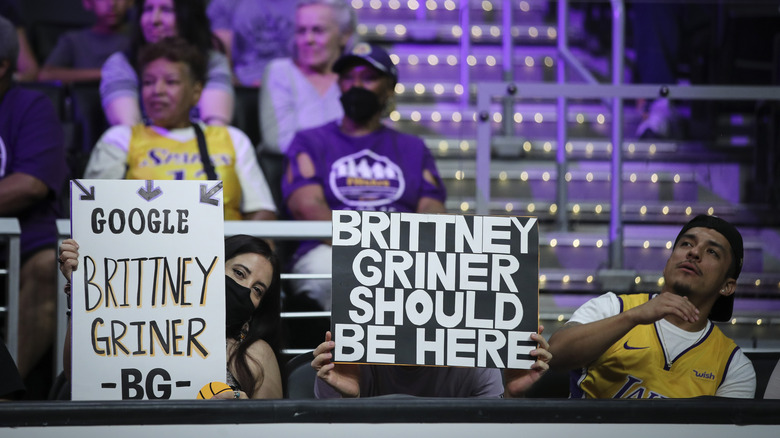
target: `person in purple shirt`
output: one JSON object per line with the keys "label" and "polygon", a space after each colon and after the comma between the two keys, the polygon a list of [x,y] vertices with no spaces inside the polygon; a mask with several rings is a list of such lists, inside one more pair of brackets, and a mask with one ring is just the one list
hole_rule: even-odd
{"label": "person in purple shirt", "polygon": [[[345,115],[341,120],[297,133],[286,153],[286,172],[282,179],[282,194],[292,218],[300,220],[331,220],[333,210],[373,210],[395,212],[443,213],[446,191],[432,156],[420,138],[393,130],[382,123],[383,111],[393,96],[398,77],[397,69],[387,53],[378,46],[360,42],[337,60],[332,69],[338,74],[338,85],[342,94],[340,99]],[[302,242],[294,256],[292,271],[296,273],[327,273],[331,271],[331,242]],[[293,299],[301,309],[331,309],[331,286],[329,281],[315,280],[293,280]]]}
{"label": "person in purple shirt", "polygon": [[128,21],[128,11],[132,6],[132,0],[82,0],[83,9],[91,12],[95,18],[94,24],[88,28],[75,30],[62,34],[58,39],[56,45],[47,58],[38,76],[40,81],[60,81],[65,82],[88,81],[99,81],[101,77],[101,68],[109,56],[116,52],[124,51],[130,44],[130,27]]}
{"label": "person in purple shirt", "polygon": [[17,365],[23,378],[51,346],[55,336],[56,259],[57,231],[55,221],[57,217],[57,202],[67,174],[62,128],[50,100],[43,94],[14,86],[12,78],[19,49],[15,28],[8,20],[0,17],[0,217],[18,218],[21,228],[21,257],[19,301],[19,348]]}

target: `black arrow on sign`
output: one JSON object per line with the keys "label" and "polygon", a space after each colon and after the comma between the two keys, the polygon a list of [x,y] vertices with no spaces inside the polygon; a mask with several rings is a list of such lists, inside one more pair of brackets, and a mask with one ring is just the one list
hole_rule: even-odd
{"label": "black arrow on sign", "polygon": [[83,193],[80,197],[81,200],[85,200],[90,201],[95,200],[95,187],[93,186],[92,185],[88,191],[83,185],[78,182],[78,180],[73,180],[74,184],[78,185],[77,186]]}
{"label": "black arrow on sign", "polygon": [[219,204],[219,200],[210,198],[217,193],[222,190],[223,184],[220,180],[220,182],[210,189],[207,189],[207,185],[203,184],[200,185],[200,202],[216,206],[220,205]]}
{"label": "black arrow on sign", "polygon": [[153,188],[153,180],[146,180],[146,186],[139,189],[137,193],[143,198],[147,201],[150,201],[162,194],[162,190],[159,187]]}

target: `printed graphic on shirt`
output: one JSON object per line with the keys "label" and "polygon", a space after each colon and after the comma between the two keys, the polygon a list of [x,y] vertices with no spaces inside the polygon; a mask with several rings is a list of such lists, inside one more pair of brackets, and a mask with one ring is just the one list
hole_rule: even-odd
{"label": "printed graphic on shirt", "polygon": [[358,210],[371,209],[397,201],[402,195],[405,189],[405,180],[401,168],[386,157],[377,154],[367,149],[341,158],[333,163],[330,170],[329,181],[331,190],[337,198],[347,206]]}
{"label": "printed graphic on shirt", "polygon": [[621,398],[636,399],[649,398],[647,399],[660,398],[668,398],[641,385],[644,381],[637,377],[628,374],[625,384],[611,397],[616,399]]}
{"label": "printed graphic on shirt", "polygon": [[709,371],[700,371],[696,369],[695,369],[693,370],[692,370],[696,378],[707,380],[715,381],[716,380],[716,376],[713,372]]}
{"label": "printed graphic on shirt", "polygon": [[625,350],[638,350],[650,348],[647,346],[640,346],[642,347],[636,346],[629,346],[628,341],[626,341],[623,346]]}
{"label": "printed graphic on shirt", "polygon": [[253,61],[285,56],[289,51],[287,46],[294,27],[292,20],[273,11],[254,11],[250,19],[236,20],[237,29],[235,42],[235,48],[241,56],[243,61],[248,63]]}
{"label": "printed graphic on shirt", "polygon": [[[165,168],[165,173],[168,178],[176,180],[195,179],[202,179],[206,174],[202,167],[202,163],[199,152],[172,151],[162,147],[150,149],[140,160],[137,165],[138,169],[151,168]],[[228,166],[233,166],[232,157],[228,154],[216,153],[210,155],[211,160],[215,167]]]}
{"label": "printed graphic on shirt", "polygon": [[[201,163],[200,153],[184,151],[181,152],[169,150],[163,147],[150,149],[145,157],[138,163],[138,167],[151,167],[165,165],[187,165]],[[210,158],[215,166],[228,165],[232,165],[232,159],[230,155],[226,154],[210,154]]]}
{"label": "printed graphic on shirt", "polygon": [[5,144],[2,138],[0,136],[0,179],[5,178],[6,169],[8,158],[8,152]]}

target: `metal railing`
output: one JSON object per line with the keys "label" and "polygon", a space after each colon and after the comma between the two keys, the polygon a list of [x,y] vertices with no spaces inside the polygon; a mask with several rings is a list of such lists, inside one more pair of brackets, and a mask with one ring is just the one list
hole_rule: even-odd
{"label": "metal railing", "polygon": [[18,360],[18,346],[19,306],[19,293],[20,251],[20,238],[21,230],[17,219],[13,218],[0,218],[0,235],[5,241],[5,245],[7,260],[5,268],[0,268],[0,277],[2,277],[7,291],[6,297],[7,297],[6,303],[0,307],[0,311],[4,316],[6,324],[6,345],[8,350],[15,362]]}
{"label": "metal railing", "polygon": [[[623,104],[626,99],[649,98],[666,98],[672,100],[780,100],[780,87],[766,86],[680,86],[663,84],[653,85],[623,85],[625,41],[625,6],[623,0],[610,0],[612,15],[611,85],[601,85],[569,50],[567,34],[569,10],[568,6],[569,0],[559,0],[558,5],[558,21],[557,44],[558,59],[556,84],[542,83],[527,83],[517,84],[505,78],[513,76],[507,70],[505,59],[504,83],[482,82],[474,84],[477,91],[477,103],[476,206],[477,214],[489,214],[490,188],[491,139],[490,109],[494,98],[500,98],[503,104],[504,135],[510,132],[513,106],[506,103],[512,98],[541,98],[556,99],[557,126],[556,133],[557,142],[556,155],[557,176],[556,185],[556,202],[558,206],[556,220],[559,230],[568,230],[568,196],[565,178],[568,166],[565,147],[567,140],[567,100],[572,98],[600,100],[611,107],[612,128],[610,136],[612,147],[610,176],[611,180],[609,238],[610,246],[609,269],[616,272],[623,269],[623,222],[620,208],[614,207],[622,205],[623,129]],[[467,47],[470,43],[468,11],[467,5],[461,12],[465,17],[460,18],[463,28],[461,45]],[[587,84],[570,84],[566,77],[566,66],[572,67]],[[502,39],[504,57],[512,51],[512,37]],[[470,89],[468,70],[462,67],[461,78],[464,89]],[[504,23],[511,17],[511,3],[505,0],[503,4]],[[504,34],[511,33],[505,27]]]}
{"label": "metal railing", "polygon": [[[626,99],[665,97],[669,99],[700,100],[765,100],[780,101],[780,87],[760,86],[703,86],[631,85],[600,85],[566,84],[486,82],[478,84],[477,103],[478,124],[477,129],[476,174],[476,214],[489,214],[490,185],[491,144],[492,130],[490,120],[491,108],[494,98],[512,97],[516,99],[525,98],[555,99],[559,98],[596,99],[606,97],[621,102]],[[620,194],[620,184],[622,180],[622,163],[623,143],[622,126],[613,126],[611,141],[613,155],[611,174],[612,206],[619,206],[623,203]],[[618,269],[622,268],[622,225],[620,219],[620,208],[611,208],[610,240],[611,244],[611,268]],[[564,132],[562,137],[557,138],[558,151],[563,150],[567,140]],[[560,199],[558,212],[565,210],[567,199]],[[565,183],[565,172],[558,172],[559,185]],[[616,123],[613,115],[613,125],[621,125]],[[559,119],[565,116],[558,114]]]}

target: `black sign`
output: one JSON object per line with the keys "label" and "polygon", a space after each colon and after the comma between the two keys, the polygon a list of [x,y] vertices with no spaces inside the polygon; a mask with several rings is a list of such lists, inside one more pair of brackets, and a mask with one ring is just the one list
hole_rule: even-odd
{"label": "black sign", "polygon": [[333,211],[333,272],[332,331],[336,345],[334,361],[343,362],[505,368],[529,368],[534,361],[528,353],[537,345],[529,337],[538,327],[538,230],[536,218],[528,217],[443,215],[357,211]]}

